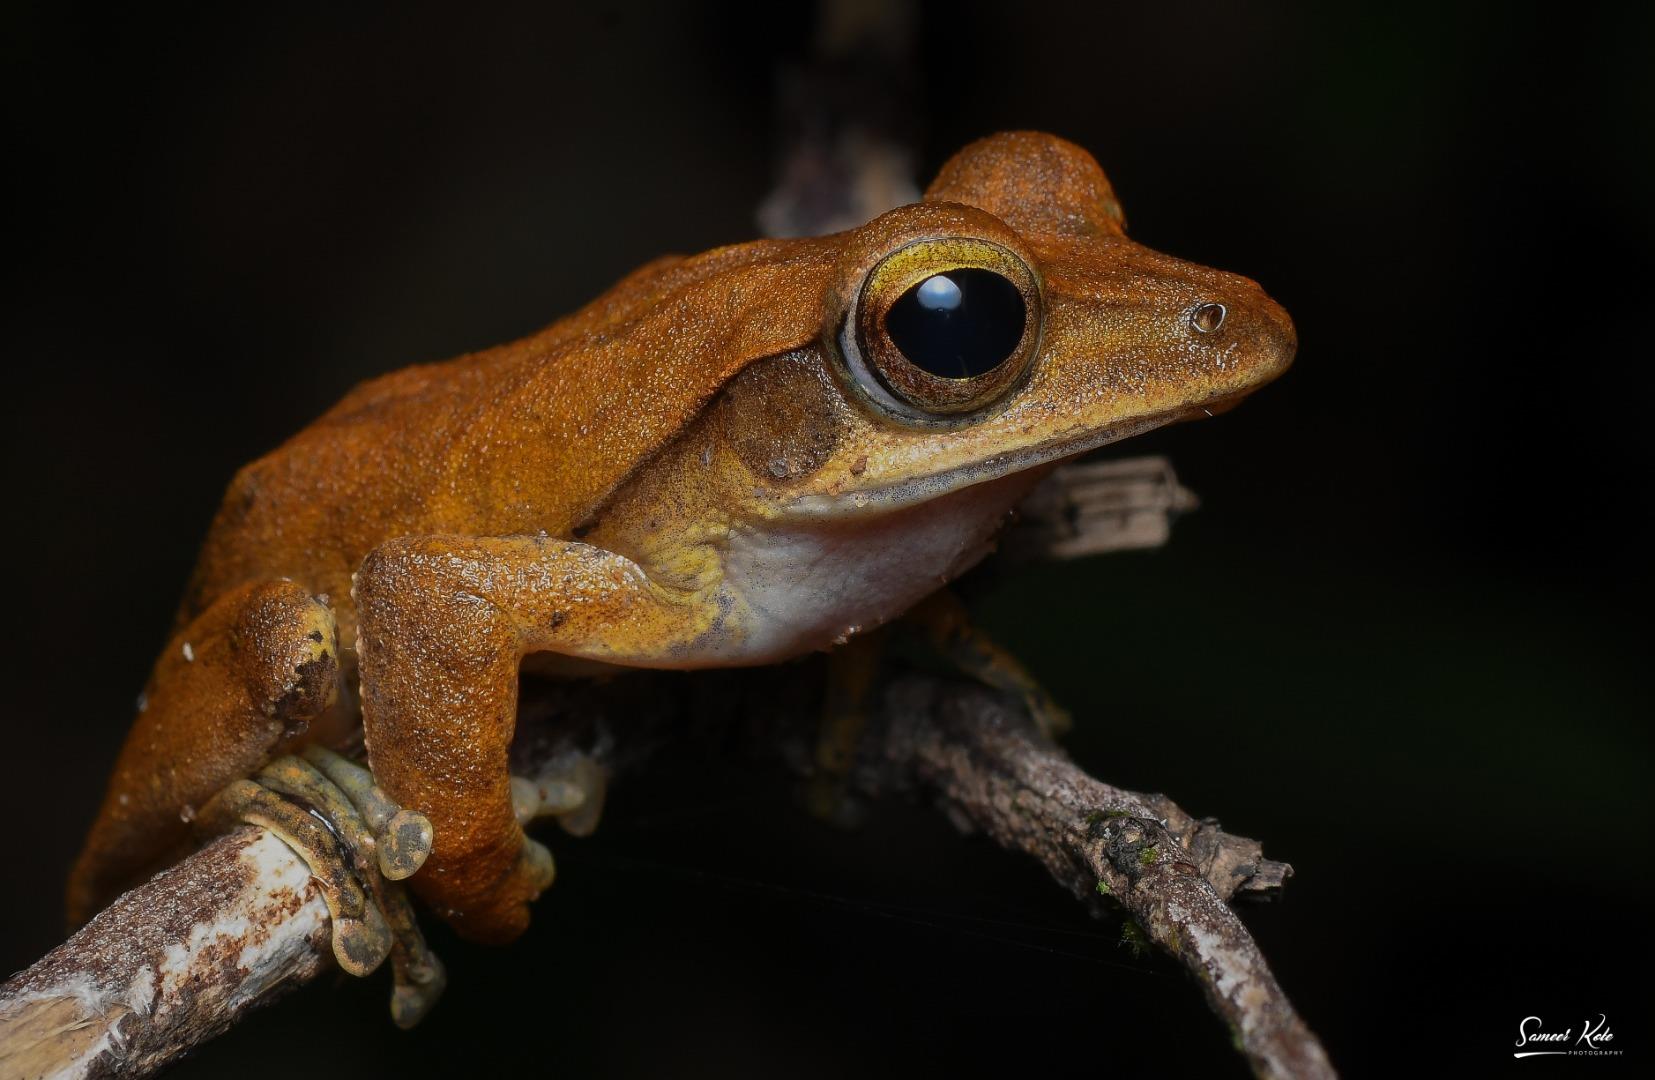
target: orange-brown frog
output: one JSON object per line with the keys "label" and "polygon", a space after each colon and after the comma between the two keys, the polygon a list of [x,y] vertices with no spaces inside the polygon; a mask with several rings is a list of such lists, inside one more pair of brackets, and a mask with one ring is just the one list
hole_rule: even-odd
{"label": "orange-brown frog", "polygon": [[[200,813],[267,823],[303,849],[334,908],[335,950],[348,970],[371,970],[389,948],[374,897],[400,934],[411,923],[399,894],[385,891],[366,850],[470,938],[504,942],[525,929],[529,902],[551,882],[551,857],[520,827],[508,765],[521,664],[539,654],[610,665],[684,669],[777,663],[895,618],[983,556],[1006,514],[1056,463],[1109,442],[1229,404],[1283,372],[1296,348],[1289,317],[1251,281],[1161,256],[1128,240],[1110,183],[1085,151],[1046,134],[1015,133],[986,138],[955,155],[920,201],[837,236],[749,243],[647,264],[577,313],[526,339],[451,361],[406,369],[362,385],[313,425],[234,477],[71,881],[71,916],[80,919],[189,840],[188,820]],[[410,1021],[434,995],[431,966],[418,956],[397,974]],[[334,739],[360,716],[371,775],[312,744]],[[349,820],[329,831],[298,804]]]}

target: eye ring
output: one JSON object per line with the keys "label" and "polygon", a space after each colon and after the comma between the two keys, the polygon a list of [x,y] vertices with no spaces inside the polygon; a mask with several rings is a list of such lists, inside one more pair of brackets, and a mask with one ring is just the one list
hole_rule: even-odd
{"label": "eye ring", "polygon": [[924,421],[952,420],[989,408],[1022,381],[1035,354],[1043,317],[1040,282],[1028,263],[1008,248],[973,236],[918,240],[889,253],[867,273],[843,328],[840,344],[853,380],[873,402],[906,418]]}

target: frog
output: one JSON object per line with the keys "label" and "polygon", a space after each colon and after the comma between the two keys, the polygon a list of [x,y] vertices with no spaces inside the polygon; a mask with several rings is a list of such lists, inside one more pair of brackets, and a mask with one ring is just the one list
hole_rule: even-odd
{"label": "frog", "polygon": [[549,848],[529,835],[509,763],[522,672],[537,666],[572,678],[633,668],[694,669],[771,665],[832,648],[904,616],[985,557],[1016,505],[1060,463],[1147,430],[1224,411],[1289,368],[1297,348],[1292,320],[1253,280],[1165,256],[1127,238],[1123,210],[1103,170],[1085,149],[1050,134],[1017,130],[974,141],[947,160],[920,199],[835,235],[747,242],[646,263],[578,311],[519,341],[369,380],[289,441],[238,471],[227,488],[69,884],[69,911],[77,921],[193,843],[192,821],[264,823],[304,852],[334,914],[335,956],[359,974],[394,954],[409,1018],[426,1008],[439,977],[413,932],[400,881],[466,939],[502,944],[518,937],[555,873]]}

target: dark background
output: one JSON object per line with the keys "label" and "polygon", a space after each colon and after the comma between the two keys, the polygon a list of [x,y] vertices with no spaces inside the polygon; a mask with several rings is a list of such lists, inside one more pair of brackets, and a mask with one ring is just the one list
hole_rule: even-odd
{"label": "dark background", "polygon": [[[1258,279],[1298,320],[1300,361],[1280,383],[1221,420],[1156,433],[1119,452],[1166,451],[1204,502],[1164,550],[993,576],[974,607],[1079,717],[1068,747],[1096,774],[1218,816],[1298,869],[1283,903],[1244,913],[1287,988],[1346,1074],[1508,1068],[1518,1020],[1535,1013],[1560,1028],[1606,1012],[1626,1064],[1651,1057],[1647,850],[1651,818],[1646,593],[1651,304],[1651,11],[1554,7],[925,4],[919,76],[927,174],[963,141],[1006,127],[1047,128],[1090,147],[1111,174],[1140,242]],[[59,890],[220,491],[235,467],[274,445],[366,376],[531,332],[651,257],[745,239],[771,179],[777,63],[799,57],[812,31],[805,8],[595,3],[479,12],[426,3],[371,17],[305,7],[160,16],[10,8],[5,32],[12,275],[4,430],[10,559],[4,811],[9,827],[0,968],[23,968],[60,940]],[[561,871],[527,938],[503,952],[472,948],[432,928],[452,975],[448,998],[419,1031],[399,1034],[385,1018],[386,978],[315,987],[256,1017],[173,1075],[439,1076],[486,1064],[536,1075],[810,1076],[1086,1072],[1240,1075],[1225,1032],[1170,963],[1134,956],[1031,864],[955,832],[929,809],[883,804],[860,832],[837,832],[796,810],[788,782],[708,756],[672,762],[618,789],[593,840],[550,837]]]}

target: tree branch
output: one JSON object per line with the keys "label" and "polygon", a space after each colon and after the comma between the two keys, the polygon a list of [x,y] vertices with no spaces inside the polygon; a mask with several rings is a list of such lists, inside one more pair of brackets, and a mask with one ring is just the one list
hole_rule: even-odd
{"label": "tree branch", "polygon": [[1162,795],[1141,795],[1092,779],[1039,733],[1028,716],[981,687],[909,677],[890,687],[884,712],[890,730],[877,745],[899,783],[908,778],[941,799],[951,811],[1007,847],[1030,854],[1083,902],[1104,895],[1119,903],[1145,933],[1194,975],[1258,1077],[1331,1077],[1335,1074],[1320,1044],[1293,1009],[1245,927],[1225,902],[1235,894],[1272,895],[1292,872],[1286,864],[1264,859],[1258,842],[1224,833],[1213,820],[1194,820]]}
{"label": "tree branch", "polygon": [[289,847],[261,828],[245,827],[216,841],[122,897],[56,950],[0,987],[0,1075],[15,1077],[143,1077],[230,1027],[243,1013],[307,982],[333,966],[328,912],[305,864]]}

